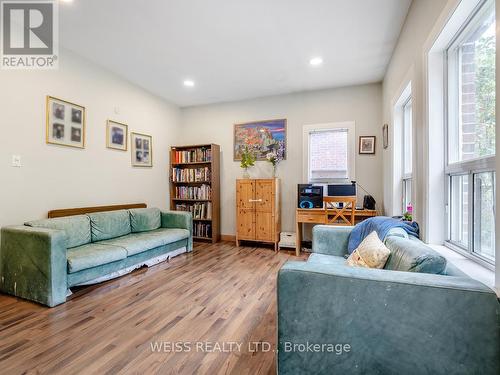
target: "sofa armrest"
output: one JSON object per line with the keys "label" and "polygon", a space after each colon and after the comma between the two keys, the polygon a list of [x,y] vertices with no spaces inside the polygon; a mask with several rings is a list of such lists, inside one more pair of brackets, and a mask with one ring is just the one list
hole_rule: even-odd
{"label": "sofa armrest", "polygon": [[21,226],[14,226],[1,228],[0,265],[0,288],[3,292],[43,304],[51,307],[66,302],[67,282],[66,235],[64,231],[59,230]]}
{"label": "sofa armrest", "polygon": [[315,225],[313,229],[312,252],[330,255],[342,256],[347,253],[349,237],[353,227],[351,226],[341,226],[319,225]]}
{"label": "sofa armrest", "polygon": [[161,211],[161,226],[164,228],[177,228],[186,229],[189,231],[190,235],[189,235],[187,251],[192,251],[193,247],[193,224],[192,215],[190,212],[180,211]]}
{"label": "sofa armrest", "polygon": [[[410,373],[459,374],[479,373],[490,374],[500,373],[500,361],[499,304],[494,292],[482,284],[467,277],[457,277],[350,267],[343,264],[331,265],[313,264],[309,262],[289,262],[279,271],[278,282],[278,364],[279,374],[292,374],[345,373],[362,374],[371,372],[398,374]],[[334,352],[324,348],[311,352],[293,344],[336,344]]]}

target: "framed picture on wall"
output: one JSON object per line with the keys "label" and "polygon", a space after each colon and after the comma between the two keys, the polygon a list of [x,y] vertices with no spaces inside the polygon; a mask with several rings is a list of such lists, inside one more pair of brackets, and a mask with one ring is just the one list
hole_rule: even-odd
{"label": "framed picture on wall", "polygon": [[128,149],[128,126],[125,124],[110,120],[107,120],[106,133],[106,146],[107,148],[125,151]]}
{"label": "framed picture on wall", "polygon": [[286,131],[287,119],[278,119],[276,120],[269,120],[238,124],[234,124],[234,142],[233,146],[234,156],[234,161],[241,161],[241,154],[245,147],[251,147],[256,154],[257,160],[266,160],[266,155],[272,151],[283,156],[284,161],[286,158]]}
{"label": "framed picture on wall", "polygon": [[79,148],[85,148],[85,109],[83,106],[50,96],[46,96],[46,143]]}
{"label": "framed picture on wall", "polygon": [[374,136],[360,136],[359,139],[359,154],[375,154],[375,145],[376,137]]}
{"label": "framed picture on wall", "polygon": [[152,167],[152,137],[149,135],[131,132],[131,138],[132,166],[139,167]]}

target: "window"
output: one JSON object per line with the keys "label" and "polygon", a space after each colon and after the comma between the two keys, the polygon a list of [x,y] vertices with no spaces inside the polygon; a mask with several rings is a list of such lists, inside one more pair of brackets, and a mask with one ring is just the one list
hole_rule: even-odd
{"label": "window", "polygon": [[353,150],[354,132],[353,123],[341,123],[339,124],[314,125],[304,126],[304,135],[305,155],[307,155],[307,178],[308,182],[322,182],[347,181],[354,178],[354,159]]}
{"label": "window", "polygon": [[410,97],[403,106],[403,128],[402,157],[403,163],[402,180],[403,204],[402,211],[406,213],[407,207],[411,204],[412,190],[411,188],[412,184],[412,102]]}
{"label": "window", "polygon": [[482,2],[474,11],[472,15],[465,23],[446,51],[447,68],[447,160],[445,171],[448,183],[448,241],[459,248],[488,262],[494,262],[495,224],[495,109],[495,9],[493,0],[488,0]]}

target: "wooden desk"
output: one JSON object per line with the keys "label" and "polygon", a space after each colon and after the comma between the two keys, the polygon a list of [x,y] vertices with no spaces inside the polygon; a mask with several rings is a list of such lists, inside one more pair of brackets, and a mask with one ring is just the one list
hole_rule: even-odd
{"label": "wooden desk", "polygon": [[[301,248],[303,227],[303,223],[336,225],[329,222],[328,217],[332,215],[332,210],[321,208],[306,209],[296,208],[296,255],[299,256]],[[377,210],[370,210],[362,209],[364,210],[355,209],[355,218],[356,222],[362,221],[367,218],[377,216]],[[345,224],[339,223],[340,226]]]}

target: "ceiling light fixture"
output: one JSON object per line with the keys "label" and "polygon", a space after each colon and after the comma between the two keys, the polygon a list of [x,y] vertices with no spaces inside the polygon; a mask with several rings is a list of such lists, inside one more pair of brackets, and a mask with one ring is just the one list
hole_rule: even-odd
{"label": "ceiling light fixture", "polygon": [[72,0],[60,0],[61,2],[66,3],[71,3],[74,1]]}
{"label": "ceiling light fixture", "polygon": [[311,66],[318,66],[322,64],[323,63],[323,59],[320,57],[315,57],[311,58],[309,63],[310,63]]}
{"label": "ceiling light fixture", "polygon": [[183,84],[185,85],[183,86],[189,87],[193,87],[195,86],[195,82],[192,80],[186,79],[188,80],[184,80]]}

